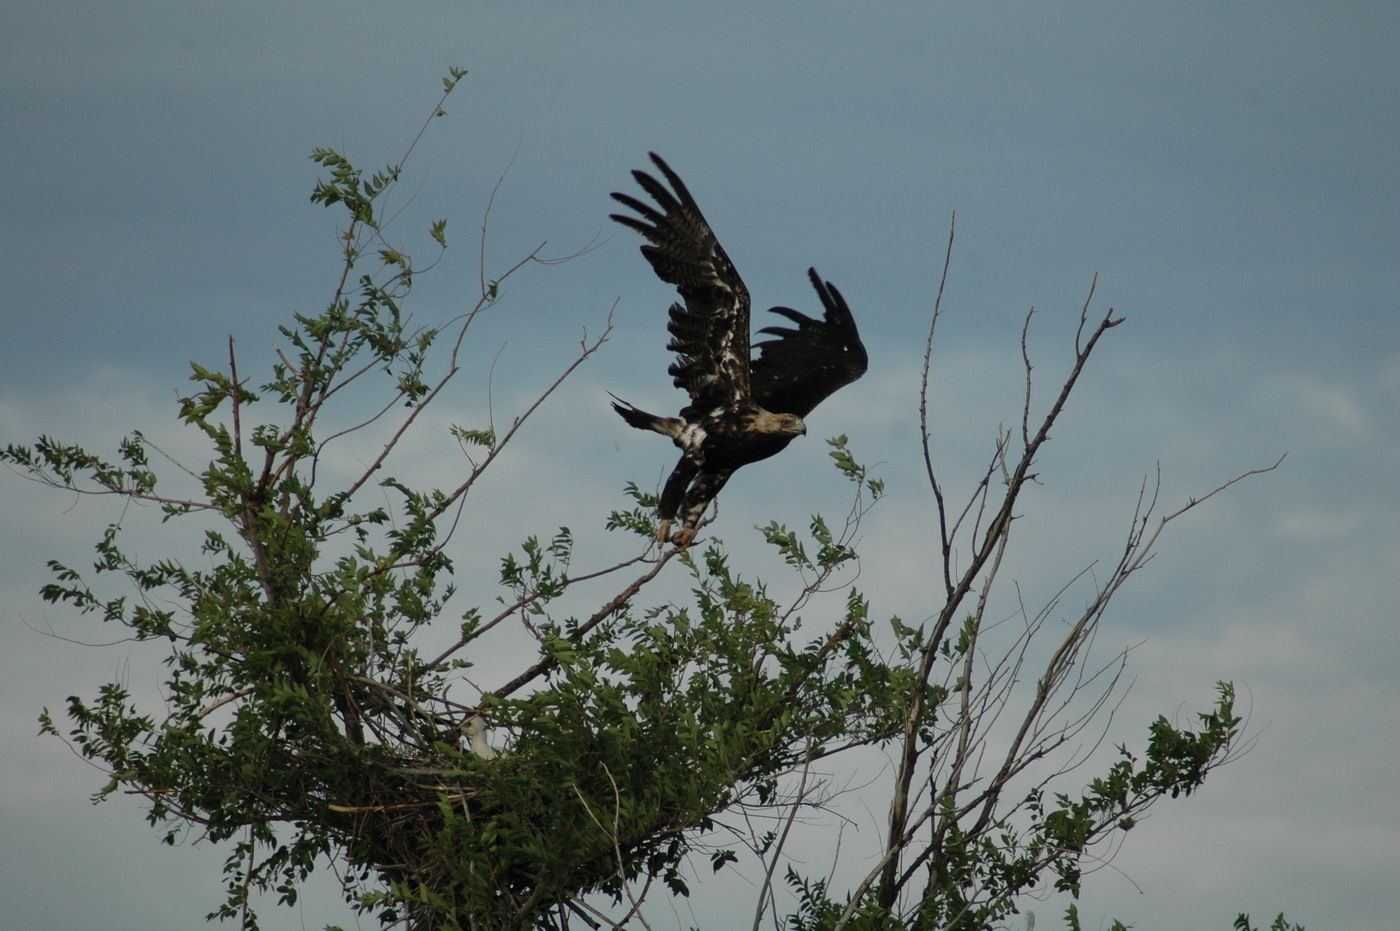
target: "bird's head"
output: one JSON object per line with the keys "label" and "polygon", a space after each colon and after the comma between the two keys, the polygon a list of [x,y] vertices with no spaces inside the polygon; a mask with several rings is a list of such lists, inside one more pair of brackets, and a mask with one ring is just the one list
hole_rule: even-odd
{"label": "bird's head", "polygon": [[807,430],[804,422],[801,417],[790,413],[770,413],[766,412],[760,420],[760,429],[766,432],[792,437],[806,434]]}

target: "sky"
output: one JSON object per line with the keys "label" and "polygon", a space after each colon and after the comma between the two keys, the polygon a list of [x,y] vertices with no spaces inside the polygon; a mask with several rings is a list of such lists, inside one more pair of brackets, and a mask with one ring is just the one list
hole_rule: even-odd
{"label": "sky", "polygon": [[[608,390],[656,411],[678,403],[665,371],[664,309],[672,298],[606,214],[650,149],[662,153],[688,183],[759,304],[816,308],[804,272],[813,264],[848,297],[871,357],[870,373],[808,417],[810,436],[730,482],[714,529],[759,577],[783,575],[751,525],[845,512],[850,489],[830,467],[821,438],[843,433],[890,490],[863,525],[859,579],[877,617],[926,618],[935,557],[916,415],[924,339],[953,214],[957,233],[930,376],[933,446],[948,487],[964,489],[1021,403],[1020,330],[1028,310],[1040,403],[1070,362],[1077,316],[1096,274],[1093,310],[1125,316],[1093,359],[1024,499],[1015,581],[1040,598],[1121,545],[1141,482],[1160,476],[1167,511],[1243,472],[1283,462],[1183,516],[1104,620],[1099,650],[1134,649],[1111,740],[1134,740],[1158,714],[1189,722],[1223,678],[1237,683],[1253,747],[1188,799],[1162,803],[1085,882],[1084,928],[1226,929],[1239,911],[1336,931],[1393,926],[1400,869],[1400,540],[1394,464],[1400,449],[1400,8],[1392,3],[448,3],[8,3],[0,13],[0,346],[0,443],[27,443],[43,432],[105,451],[135,428],[197,464],[200,444],[174,424],[191,361],[221,365],[233,337],[244,368],[270,365],[280,323],[320,308],[335,286],[337,215],[310,204],[313,147],[331,146],[368,169],[398,160],[432,109],[449,66],[470,71],[407,162],[395,228],[408,251],[431,257],[427,223],[446,216],[451,247],[409,300],[416,321],[441,322],[467,309],[482,272],[490,279],[538,246],[567,263],[523,268],[471,340],[462,377],[401,468],[411,477],[447,484],[459,470],[446,425],[513,418],[613,315],[609,342],[527,426],[467,510],[456,560],[485,603],[496,557],[525,537],[567,525],[598,554],[614,552],[602,525],[627,481],[658,482],[674,458],[665,443],[630,430],[608,409]],[[88,804],[105,779],[36,725],[37,714],[118,678],[158,703],[159,654],[37,596],[51,559],[83,566],[103,526],[121,519],[144,556],[178,540],[150,514],[52,492],[5,471],[0,491],[0,897],[12,928],[197,928],[219,900],[221,851],[193,840],[167,849],[132,798]],[[267,930],[358,924],[325,881],[290,909],[264,909]],[[652,926],[723,926],[735,916],[666,906]],[[1026,901],[1055,928],[1062,903]],[[482,245],[483,211],[499,181]]]}

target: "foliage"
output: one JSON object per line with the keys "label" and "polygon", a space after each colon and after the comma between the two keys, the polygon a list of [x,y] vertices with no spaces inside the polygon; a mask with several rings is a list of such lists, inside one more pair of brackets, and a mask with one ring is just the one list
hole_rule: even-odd
{"label": "foliage", "polygon": [[[319,313],[294,316],[267,380],[252,387],[230,342],[226,369],[196,365],[178,417],[209,443],[208,465],[175,471],[197,479],[198,495],[172,495],[150,460],[161,451],[134,432],[110,460],[48,437],[4,449],[0,459],[55,487],[157,504],[166,520],[194,522],[204,541],[198,557],[139,562],[123,545],[121,521],[104,528],[92,572],[125,577],[132,595],[103,600],[81,571],[56,562],[44,599],[96,615],[168,650],[161,708],[139,707],[122,683],[68,701],[67,740],[111,775],[99,794],[139,793],[170,843],[189,827],[228,847],[224,900],[212,914],[255,929],[254,893],[276,893],[288,905],[323,859],[341,862],[347,896],[365,912],[420,928],[622,926],[633,920],[656,885],[686,896],[688,862],[704,854],[714,870],[758,861],[766,878],[754,906],[759,917],[774,907],[773,877],[785,877],[796,906],[782,921],[792,929],[991,928],[1015,911],[1017,896],[1049,886],[1078,895],[1090,847],[1127,831],[1157,798],[1187,795],[1238,748],[1240,722],[1229,682],[1192,730],[1157,719],[1138,752],[1121,745],[1115,760],[1077,792],[1057,787],[1085,759],[1059,754],[1107,705],[1126,657],[1085,673],[1087,645],[1115,590],[1144,563],[1167,517],[1149,534],[1150,501],[1136,513],[1124,556],[1082,614],[1052,641],[1036,676],[1029,664],[1054,602],[1032,617],[1004,657],[985,653],[987,598],[1012,535],[1012,515],[1037,453],[1112,315],[1081,333],[1071,374],[1033,431],[1029,374],[1019,450],[1001,434],[986,474],[961,510],[948,504],[926,445],[925,460],[939,521],[933,567],[941,588],[925,622],[872,624],[867,598],[849,586],[838,610],[817,599],[856,565],[860,520],[885,489],[840,437],[830,441],[834,466],[853,483],[854,505],[841,526],[817,516],[800,532],[771,522],[761,533],[798,585],[785,605],[733,568],[720,541],[684,550],[654,548],[653,495],[629,484],[633,507],[609,515],[608,530],[637,537],[641,555],[595,571],[575,572],[575,536],[565,527],[500,559],[498,596],[455,591],[452,541],[463,500],[530,416],[608,337],[585,338],[575,359],[505,431],[490,424],[451,428],[471,468],[454,488],[415,488],[393,476],[403,439],[456,374],[471,325],[501,298],[501,282],[538,258],[538,249],[488,283],[465,316],[438,327],[410,329],[401,308],[419,272],[407,250],[388,239],[385,204],[404,162],[367,176],[335,150],[317,149],[312,157],[326,172],[311,200],[346,210],[341,278],[332,300]],[[868,745],[896,759],[884,852],[865,880],[845,892],[800,872],[785,850],[792,817],[830,801],[807,779],[816,760]],[[491,692],[470,691],[462,674],[490,633],[517,624],[535,637],[539,651]],[[331,488],[326,453],[375,427],[380,437],[357,474]],[[642,607],[637,596],[672,563],[689,581],[691,601]],[[457,613],[460,637],[437,657],[421,656],[415,635]],[[497,756],[470,745],[484,719],[515,737]],[[555,611],[563,595],[583,591],[596,609],[582,617]],[[758,834],[738,828],[753,811],[777,814],[780,828]],[[998,721],[1011,727],[997,760],[987,750]],[[428,227],[436,250],[447,249],[446,220]],[[60,724],[45,710],[43,729],[60,735]],[[1030,675],[1030,695],[1012,685]]]}
{"label": "foliage", "polygon": [[[1281,912],[1269,927],[1269,931],[1304,931],[1304,927],[1299,924],[1294,924],[1287,921]],[[1248,914],[1239,914],[1233,926],[1238,931],[1255,931],[1255,927],[1251,924]]]}

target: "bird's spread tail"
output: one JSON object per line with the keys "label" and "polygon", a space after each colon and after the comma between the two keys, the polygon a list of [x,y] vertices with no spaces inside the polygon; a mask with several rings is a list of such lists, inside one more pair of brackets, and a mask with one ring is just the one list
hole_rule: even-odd
{"label": "bird's spread tail", "polygon": [[665,425],[665,419],[639,409],[613,395],[614,401],[612,408],[631,426],[638,429],[653,431],[669,435]]}

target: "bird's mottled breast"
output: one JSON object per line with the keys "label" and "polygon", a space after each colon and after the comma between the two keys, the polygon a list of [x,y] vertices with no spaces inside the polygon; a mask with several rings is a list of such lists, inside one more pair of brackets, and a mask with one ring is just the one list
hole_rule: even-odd
{"label": "bird's mottled breast", "polygon": [[701,450],[708,434],[701,423],[687,423],[682,429],[675,434],[673,438],[676,445],[686,453],[690,455],[698,454]]}

